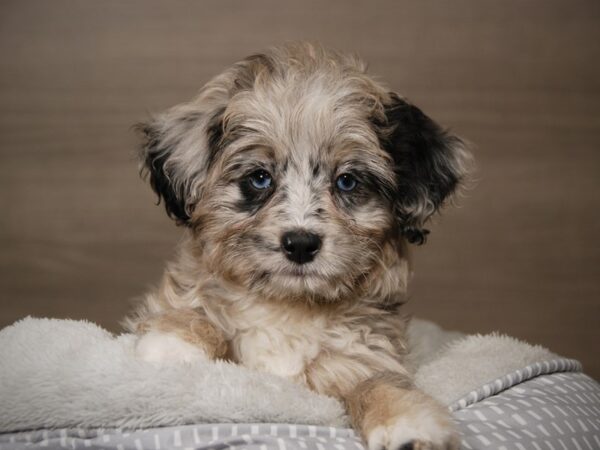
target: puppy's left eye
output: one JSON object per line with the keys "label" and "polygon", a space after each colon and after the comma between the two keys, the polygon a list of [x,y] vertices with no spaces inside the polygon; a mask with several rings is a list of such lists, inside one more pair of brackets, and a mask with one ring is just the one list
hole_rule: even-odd
{"label": "puppy's left eye", "polygon": [[272,178],[270,174],[265,170],[259,169],[249,175],[249,179],[251,184],[255,189],[260,190],[265,190],[272,186]]}
{"label": "puppy's left eye", "polygon": [[357,178],[352,175],[348,173],[344,173],[339,176],[336,181],[336,185],[338,189],[345,192],[349,192],[355,189],[358,183]]}

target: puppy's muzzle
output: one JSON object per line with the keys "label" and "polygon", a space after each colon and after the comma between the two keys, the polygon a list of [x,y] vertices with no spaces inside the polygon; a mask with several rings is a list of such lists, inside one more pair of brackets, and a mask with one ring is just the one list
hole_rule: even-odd
{"label": "puppy's muzzle", "polygon": [[317,234],[311,233],[304,230],[295,230],[284,233],[281,238],[281,249],[289,260],[299,264],[303,264],[312,261],[319,251],[321,247],[322,240]]}

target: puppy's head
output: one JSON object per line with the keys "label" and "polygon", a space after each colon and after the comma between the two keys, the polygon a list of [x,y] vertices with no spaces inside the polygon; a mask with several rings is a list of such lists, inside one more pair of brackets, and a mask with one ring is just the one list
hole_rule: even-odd
{"label": "puppy's head", "polygon": [[209,82],[194,101],[178,106],[140,126],[144,134],[143,161],[152,186],[164,202],[168,214],[191,231],[209,268],[230,280],[269,296],[335,301],[350,296],[382,261],[383,247],[399,248],[403,239],[421,244],[426,233],[422,226],[456,188],[464,175],[466,154],[459,139],[448,134],[422,112],[366,75],[365,65],[357,59],[304,43],[281,47],[245,59]]}

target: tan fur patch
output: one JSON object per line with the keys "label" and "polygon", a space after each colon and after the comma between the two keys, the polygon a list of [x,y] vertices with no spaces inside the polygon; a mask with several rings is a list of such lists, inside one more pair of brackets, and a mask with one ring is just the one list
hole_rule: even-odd
{"label": "tan fur patch", "polygon": [[358,384],[348,395],[345,400],[354,427],[366,435],[375,427],[387,423],[399,413],[406,412],[405,410],[411,406],[402,401],[403,395],[414,388],[411,381],[408,377],[388,372],[379,374]]}
{"label": "tan fur patch", "polygon": [[[413,416],[416,423],[424,412],[440,429],[452,429],[453,426],[447,411],[433,399],[415,388],[409,378],[395,373],[382,373],[361,383],[348,395],[346,402],[354,428],[361,432],[364,439],[368,440],[369,435],[378,427],[391,427],[396,421],[403,419],[409,422]],[[425,442],[416,442],[414,447],[427,446]]]}
{"label": "tan fur patch", "polygon": [[201,348],[205,351],[210,358],[223,358],[227,352],[227,344],[222,333],[211,324],[207,318],[202,316],[195,311],[190,309],[175,309],[165,311],[159,315],[151,318],[139,324],[138,329],[138,333],[146,333],[150,331],[157,331],[167,333],[173,333],[185,341]]}

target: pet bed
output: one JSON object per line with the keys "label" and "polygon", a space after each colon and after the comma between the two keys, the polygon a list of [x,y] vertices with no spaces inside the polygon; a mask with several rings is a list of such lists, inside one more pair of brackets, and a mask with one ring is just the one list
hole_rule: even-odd
{"label": "pet bed", "polygon": [[[91,323],[59,320],[27,318],[0,331],[0,450],[23,448],[73,448],[156,449],[176,448],[337,449],[363,449],[359,438],[349,427],[343,407],[336,400],[319,395],[274,376],[254,372],[227,362],[199,363],[191,366],[157,367],[137,360],[133,354],[134,336],[128,335],[114,336]],[[446,332],[430,322],[414,320],[409,328],[411,350],[407,363],[414,372],[417,385],[450,408],[461,431],[463,448],[538,449],[600,448],[600,385],[582,373],[578,362],[560,357],[539,346],[533,346],[501,335],[469,336]]]}

